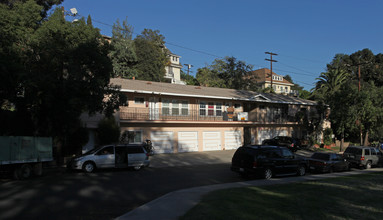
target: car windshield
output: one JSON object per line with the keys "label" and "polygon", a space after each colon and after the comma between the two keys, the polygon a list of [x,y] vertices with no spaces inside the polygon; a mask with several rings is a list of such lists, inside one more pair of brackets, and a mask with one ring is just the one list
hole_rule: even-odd
{"label": "car windshield", "polygon": [[311,158],[316,159],[328,161],[330,159],[330,155],[329,154],[315,153],[314,153]]}
{"label": "car windshield", "polygon": [[92,154],[96,152],[100,149],[101,149],[102,146],[98,147],[96,147],[90,150],[83,154],[84,155],[88,155]]}

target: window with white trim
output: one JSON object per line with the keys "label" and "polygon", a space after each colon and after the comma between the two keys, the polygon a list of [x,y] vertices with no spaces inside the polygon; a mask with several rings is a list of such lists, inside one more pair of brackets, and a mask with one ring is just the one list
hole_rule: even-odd
{"label": "window with white trim", "polygon": [[216,111],[216,116],[222,116],[222,103],[216,103],[216,107],[215,105]]}
{"label": "window with white trim", "polygon": [[162,100],[162,114],[165,115],[170,115],[170,105],[169,100]]}
{"label": "window with white trim", "polygon": [[214,116],[214,110],[215,106],[213,102],[209,102],[208,105],[208,116]]}
{"label": "window with white trim", "polygon": [[134,103],[137,104],[144,104],[145,101],[143,97],[135,97],[134,99]]}
{"label": "window with white trim", "polygon": [[181,108],[181,115],[189,115],[189,110],[188,112],[189,106],[188,101],[182,101]]}
{"label": "window with white trim", "polygon": [[165,115],[179,116],[180,115],[186,116],[189,115],[189,105],[188,101],[172,100],[168,100],[164,99],[162,102],[162,114]]}
{"label": "window with white trim", "polygon": [[206,103],[204,102],[200,102],[200,106],[199,111],[201,112],[199,112],[201,116],[205,116],[206,114]]}
{"label": "window with white trim", "polygon": [[199,115],[202,116],[222,116],[222,110],[223,104],[221,103],[208,102],[206,105],[206,102],[200,102]]}
{"label": "window with white trim", "polygon": [[180,114],[179,108],[179,104],[178,100],[172,100],[172,114],[170,114],[176,116]]}
{"label": "window with white trim", "polygon": [[143,134],[142,136],[142,131],[140,130],[130,130],[132,131],[127,131],[128,134],[127,135],[128,141],[129,139],[129,144],[138,144],[143,142],[142,138]]}

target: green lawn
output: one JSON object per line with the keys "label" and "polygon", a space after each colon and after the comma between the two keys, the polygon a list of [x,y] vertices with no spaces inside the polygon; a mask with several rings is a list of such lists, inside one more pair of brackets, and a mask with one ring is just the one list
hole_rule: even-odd
{"label": "green lawn", "polygon": [[198,205],[194,207],[181,218],[182,220],[193,219],[203,220],[204,219],[215,220],[262,219],[353,219],[383,219],[383,173],[370,174],[354,176],[282,185],[278,185],[259,187],[238,188],[216,191],[206,195]]}

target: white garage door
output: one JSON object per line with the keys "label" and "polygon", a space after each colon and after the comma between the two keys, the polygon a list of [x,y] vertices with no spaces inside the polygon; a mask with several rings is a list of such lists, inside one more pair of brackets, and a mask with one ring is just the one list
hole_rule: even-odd
{"label": "white garage door", "polygon": [[178,132],[178,151],[181,152],[189,152],[198,151],[198,132]]}
{"label": "white garage door", "polygon": [[167,132],[157,131],[153,131],[155,132],[151,132],[151,140],[153,145],[154,151],[154,153],[158,154],[159,153],[172,153],[173,151],[173,132]]}
{"label": "white garage door", "polygon": [[241,131],[225,131],[225,149],[228,150],[232,149],[236,149],[242,145]]}
{"label": "white garage door", "polygon": [[221,133],[219,132],[203,132],[203,149],[204,151],[208,151],[221,150]]}
{"label": "white garage door", "polygon": [[262,141],[266,139],[270,139],[276,136],[287,136],[287,130],[259,130],[258,133],[258,144],[262,144]]}

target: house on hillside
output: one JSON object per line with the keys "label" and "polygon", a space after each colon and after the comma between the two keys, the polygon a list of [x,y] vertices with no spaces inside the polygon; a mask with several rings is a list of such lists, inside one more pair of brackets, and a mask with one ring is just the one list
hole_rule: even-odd
{"label": "house on hillside", "polygon": [[182,65],[180,62],[180,59],[181,57],[169,51],[170,52],[168,55],[169,61],[166,67],[165,68],[166,70],[165,79],[169,79],[171,84],[172,83],[177,84],[181,84],[185,85],[186,84],[185,82],[181,80],[181,70],[183,66]]}
{"label": "house on hillside", "polygon": [[[167,50],[168,63],[165,67],[165,71],[166,71],[164,78],[170,83],[179,84],[183,84],[183,85],[187,84],[185,82],[181,80],[181,70],[183,67],[180,61],[181,56],[175,54],[165,47],[162,49]],[[111,43],[112,38],[108,36],[103,35],[104,40],[105,40],[109,43]]]}
{"label": "house on hillside", "polygon": [[170,153],[235,149],[245,143],[260,144],[263,140],[279,135],[285,135],[300,138],[306,138],[306,130],[302,122],[296,119],[297,113],[304,114],[309,118],[312,112],[316,112],[316,102],[295,97],[269,93],[263,94],[250,91],[242,91],[238,90],[164,83],[114,78],[110,80],[112,84],[121,86],[121,91],[128,97],[127,106],[121,106],[115,116],[121,128],[121,132],[127,132],[131,138],[129,143],[141,143],[147,139],[152,140],[155,153]]}
{"label": "house on hillside", "polygon": [[262,89],[266,88],[273,86],[273,90],[278,94],[294,94],[297,92],[293,90],[291,90],[291,87],[295,85],[291,83],[285,79],[284,78],[284,77],[273,72],[271,77],[270,71],[271,73],[270,69],[265,68],[259,69],[252,72],[255,77],[255,79]]}

